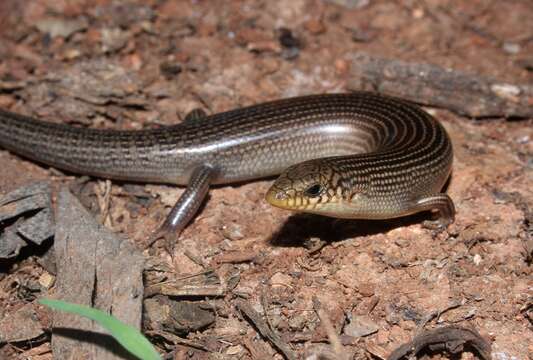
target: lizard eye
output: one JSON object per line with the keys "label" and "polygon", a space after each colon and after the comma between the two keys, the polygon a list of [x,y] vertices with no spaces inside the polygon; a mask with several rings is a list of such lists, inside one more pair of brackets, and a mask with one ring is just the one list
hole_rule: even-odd
{"label": "lizard eye", "polygon": [[316,197],[320,195],[322,191],[322,186],[319,184],[315,184],[309,187],[305,190],[305,194],[310,197]]}

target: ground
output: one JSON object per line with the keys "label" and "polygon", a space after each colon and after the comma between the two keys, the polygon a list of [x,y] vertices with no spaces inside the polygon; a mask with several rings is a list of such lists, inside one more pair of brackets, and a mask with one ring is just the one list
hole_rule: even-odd
{"label": "ground", "polygon": [[[111,194],[104,222],[110,229],[123,235],[146,255],[145,287],[158,283],[163,276],[153,268],[166,266],[165,278],[184,278],[213,268],[217,277],[233,285],[221,296],[207,300],[217,314],[204,328],[181,330],[180,335],[210,350],[206,352],[183,344],[165,348],[154,338],[161,351],[174,351],[174,358],[261,358],[259,354],[282,357],[237,310],[241,301],[268,315],[270,325],[301,358],[328,350],[328,339],[312,303],[316,298],[339,333],[359,340],[342,344],[354,358],[383,357],[413,337],[420,326],[431,328],[446,324],[469,326],[492,343],[492,357],[503,360],[533,358],[533,283],[530,244],[533,196],[533,120],[500,116],[475,119],[441,108],[425,107],[446,127],[454,144],[454,168],[447,189],[457,208],[456,222],[445,232],[436,234],[420,226],[427,214],[389,221],[342,221],[293,214],[271,207],[262,199],[273,179],[213,188],[203,209],[182,234],[171,258],[159,243],[147,248],[147,238],[183,190],[174,186],[114,183],[92,178],[81,192],[97,217],[102,215],[94,194],[111,185]],[[353,55],[362,52],[390,59],[432,64],[517,85],[533,83],[533,2],[523,0],[335,1],[133,1],[90,0],[80,1],[39,0],[28,2],[5,0],[0,3],[0,107],[49,121],[101,128],[133,129],[179,122],[190,110],[200,107],[211,113],[288,96],[349,90]],[[39,298],[54,293],[54,273],[40,261],[51,241],[39,247],[28,247],[16,258],[2,261],[0,271],[0,320]],[[56,186],[73,183],[78,176],[65,174],[0,150],[0,195],[37,180],[51,180]],[[32,339],[0,345],[0,358],[51,359],[49,331]],[[145,299],[144,330],[170,331],[158,325],[147,308],[168,298],[162,294]],[[346,319],[363,319],[376,330],[364,337],[355,336]]]}

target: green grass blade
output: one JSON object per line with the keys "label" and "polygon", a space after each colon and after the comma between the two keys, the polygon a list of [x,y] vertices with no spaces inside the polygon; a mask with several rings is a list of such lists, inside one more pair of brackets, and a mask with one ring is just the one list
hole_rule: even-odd
{"label": "green grass blade", "polygon": [[95,321],[105,329],[127,350],[134,355],[143,360],[161,360],[160,356],[151,343],[135,328],[123,323],[114,317],[102,311],[85,306],[66,302],[58,300],[46,299],[42,299],[38,301],[44,305],[49,306],[50,308],[75,314],[88,318]]}

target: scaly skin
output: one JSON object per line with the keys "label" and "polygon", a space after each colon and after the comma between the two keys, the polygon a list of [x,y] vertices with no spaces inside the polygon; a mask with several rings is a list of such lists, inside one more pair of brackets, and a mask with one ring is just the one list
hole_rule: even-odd
{"label": "scaly skin", "polygon": [[45,122],[0,110],[0,146],[30,159],[72,172],[106,178],[140,182],[157,182],[188,185],[186,199],[180,199],[165,223],[165,231],[181,230],[194,215],[211,184],[222,184],[281,174],[267,194],[267,201],[278,207],[344,218],[382,219],[401,216],[424,210],[434,210],[440,213],[440,225],[453,221],[454,205],[448,196],[440,192],[451,171],[453,154],[450,140],[445,130],[435,119],[415,105],[396,98],[365,92],[356,93],[315,95],[279,100],[206,116],[198,112],[179,125],[139,131],[97,130]]}

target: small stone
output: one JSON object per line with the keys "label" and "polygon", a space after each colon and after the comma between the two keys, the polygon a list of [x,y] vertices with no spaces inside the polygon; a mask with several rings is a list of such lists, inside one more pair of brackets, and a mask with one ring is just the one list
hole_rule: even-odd
{"label": "small stone", "polygon": [[227,348],[226,353],[228,355],[234,356],[239,354],[243,352],[243,349],[241,345],[234,345],[236,346],[231,346]]}
{"label": "small stone", "polygon": [[154,29],[153,23],[149,21],[141,21],[140,24],[140,28],[147,33],[152,34],[157,34],[157,33]]}
{"label": "small stone", "polygon": [[518,98],[516,98],[520,95],[521,91],[521,90],[518,86],[510,84],[502,83],[498,83],[500,84],[495,84],[491,85],[491,91],[497,95],[497,96],[511,101],[518,102]]}
{"label": "small stone", "polygon": [[228,224],[223,226],[221,230],[223,236],[227,239],[234,241],[238,240],[242,240],[244,238],[244,234],[243,234],[241,225],[232,222]]}
{"label": "small stone", "polygon": [[349,324],[344,327],[344,334],[355,337],[362,337],[370,335],[375,333],[379,331],[379,326],[371,319],[367,316],[363,315],[352,315],[352,318]]}
{"label": "small stone", "polygon": [[305,29],[311,33],[311,34],[316,35],[324,33],[326,29],[322,21],[318,19],[311,19],[307,21],[304,24]]}
{"label": "small stone", "polygon": [[138,53],[134,53],[129,55],[125,58],[127,65],[133,70],[137,71],[141,69],[143,65],[143,62],[141,57]]}
{"label": "small stone", "polygon": [[524,135],[517,138],[516,137],[516,142],[523,145],[528,144],[530,140],[530,136],[528,135]]}
{"label": "small stone", "polygon": [[130,37],[129,33],[119,28],[106,28],[101,31],[101,45],[103,53],[110,53],[118,51],[125,47]]}
{"label": "small stone", "polygon": [[192,332],[199,331],[208,327],[215,321],[215,317],[214,312],[208,303],[203,301],[176,301],[163,296],[159,296],[152,299],[147,299],[144,303],[144,318],[148,325],[155,329],[174,332],[183,335]]}
{"label": "small stone", "polygon": [[47,271],[40,276],[38,281],[41,286],[46,289],[48,289],[52,287],[55,282],[55,277],[49,273]]}
{"label": "small stone", "polygon": [[235,40],[238,45],[242,46],[246,46],[251,43],[259,43],[271,40],[271,38],[267,36],[267,34],[262,31],[258,29],[252,28],[243,28],[238,31],[235,35]]}
{"label": "small stone", "polygon": [[405,248],[409,246],[410,245],[410,241],[408,239],[402,238],[398,238],[394,240],[395,244],[401,248]]}
{"label": "small stone", "polygon": [[351,37],[352,41],[357,42],[369,42],[374,39],[375,35],[376,37],[376,32],[370,29],[351,28]]}
{"label": "small stone", "polygon": [[370,297],[374,295],[375,291],[375,285],[370,283],[360,283],[358,287],[358,291],[362,296],[366,297]]}
{"label": "small stone", "polygon": [[304,316],[300,315],[296,315],[291,317],[290,316],[288,323],[290,329],[293,330],[299,331],[303,330],[307,322],[307,320]]}
{"label": "small stone", "polygon": [[280,286],[287,287],[287,288],[291,286],[292,278],[291,276],[284,274],[280,272],[275,273],[270,279],[270,283],[274,286]]}
{"label": "small stone", "polygon": [[349,62],[344,59],[336,59],[335,62],[335,69],[337,74],[342,75],[347,73],[349,69],[350,65]]}
{"label": "small stone", "polygon": [[[263,75],[269,75],[274,73],[278,71],[280,67],[280,62],[277,58],[267,57],[269,58],[264,58],[260,60],[260,69]],[[263,199],[263,195],[258,192],[249,192],[245,194],[248,199],[255,202]]]}
{"label": "small stone", "polygon": [[387,304],[385,308],[385,319],[389,325],[396,325],[401,321],[401,317],[398,310],[395,306],[391,304]]}
{"label": "small stone", "polygon": [[170,312],[170,306],[167,304],[163,304],[155,298],[149,298],[144,301],[144,317],[145,321],[157,324],[159,324],[166,320],[169,316]]}
{"label": "small stone", "polygon": [[82,18],[71,20],[55,18],[46,18],[37,21],[35,25],[40,32],[48,34],[52,38],[58,37],[67,38],[73,34],[79,31],[85,30],[88,26],[88,21],[84,18]]}
{"label": "small stone", "polygon": [[239,285],[234,288],[233,293],[237,296],[247,299],[251,297],[255,290],[250,287],[244,286]]}
{"label": "small stone", "polygon": [[418,8],[413,10],[412,15],[414,19],[421,19],[424,15],[424,10],[420,8]]}
{"label": "small stone", "polygon": [[513,55],[518,53],[521,51],[521,47],[519,44],[508,42],[504,42],[502,47],[504,51],[510,54],[514,54]]}
{"label": "small stone", "polygon": [[4,94],[0,95],[0,107],[4,108],[8,108],[10,107],[16,102],[13,96],[12,96]]}
{"label": "small stone", "polygon": [[77,58],[81,56],[82,52],[78,49],[67,49],[63,54],[63,58],[68,60],[72,60]]}
{"label": "small stone", "polygon": [[15,311],[12,311],[0,321],[0,343],[27,341],[41,336],[44,332],[36,311],[32,303],[28,303]]}

